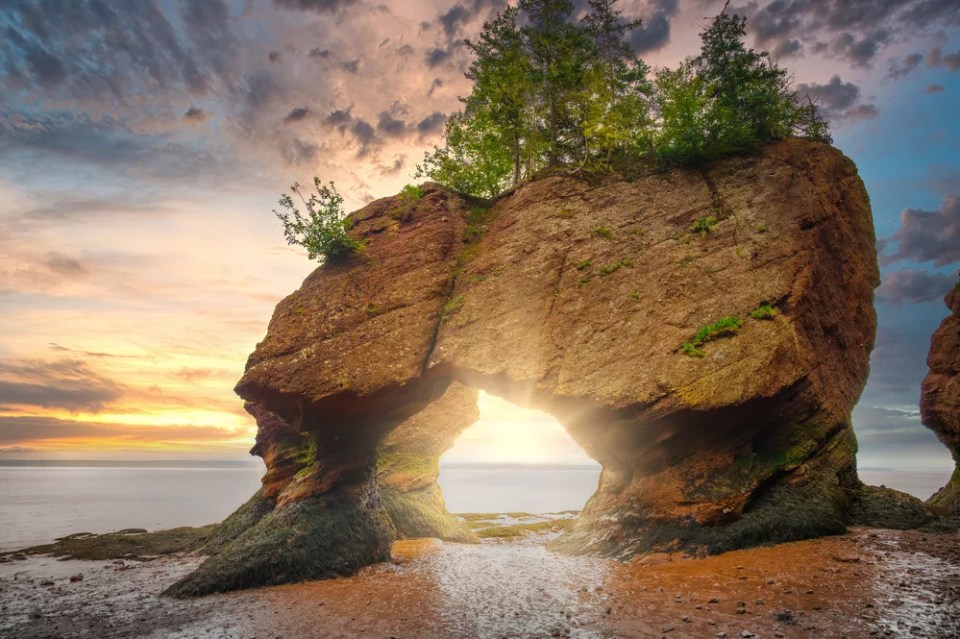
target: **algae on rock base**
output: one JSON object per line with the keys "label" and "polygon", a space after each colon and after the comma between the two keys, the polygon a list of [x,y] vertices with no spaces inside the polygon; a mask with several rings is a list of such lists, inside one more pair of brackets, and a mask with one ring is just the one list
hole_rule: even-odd
{"label": "algae on rock base", "polygon": [[381,506],[375,483],[371,480],[359,488],[361,495],[353,494],[357,489],[343,489],[320,496],[295,501],[271,512],[214,555],[210,557],[195,571],[166,590],[164,594],[176,597],[190,597],[247,588],[350,575],[363,566],[389,559],[393,533],[390,521]]}

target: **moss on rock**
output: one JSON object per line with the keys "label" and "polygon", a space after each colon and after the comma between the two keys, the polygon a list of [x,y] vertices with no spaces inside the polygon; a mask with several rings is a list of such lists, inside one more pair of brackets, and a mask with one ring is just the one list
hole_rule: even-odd
{"label": "moss on rock", "polygon": [[375,485],[371,480],[362,489],[365,494],[358,496],[345,489],[293,502],[268,514],[206,561],[194,572],[167,589],[164,594],[176,597],[188,597],[248,588],[355,574],[363,566],[389,559],[393,533],[389,518],[381,506]]}

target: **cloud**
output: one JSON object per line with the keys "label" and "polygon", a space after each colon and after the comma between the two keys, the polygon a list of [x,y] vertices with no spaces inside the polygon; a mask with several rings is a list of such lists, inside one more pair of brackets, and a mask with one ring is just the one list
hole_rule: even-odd
{"label": "cloud", "polygon": [[927,63],[927,67],[942,67],[952,71],[960,70],[960,51],[950,54],[943,54],[939,48],[933,48],[928,52]]}
{"label": "cloud", "polygon": [[310,11],[318,13],[334,13],[356,4],[358,0],[273,0],[274,6],[283,9],[291,10]]}
{"label": "cloud", "polygon": [[418,133],[422,137],[439,132],[443,127],[447,120],[447,116],[444,114],[439,112],[435,112],[430,115],[422,119],[416,126]]}
{"label": "cloud", "polygon": [[919,270],[906,269],[889,273],[883,278],[882,284],[877,291],[877,298],[881,301],[894,304],[900,304],[906,302],[922,303],[941,299],[957,282],[957,275]]}
{"label": "cloud", "polygon": [[808,98],[817,103],[824,117],[831,121],[856,120],[865,120],[874,118],[878,114],[875,105],[859,103],[860,97],[860,87],[850,82],[844,82],[839,75],[834,75],[827,84],[803,83],[797,85],[796,90],[799,97],[805,102]]}
{"label": "cloud", "polygon": [[655,0],[651,4],[651,13],[639,16],[642,21],[641,25],[630,33],[628,37],[628,42],[636,53],[643,54],[661,49],[669,43],[671,33],[670,29],[671,19],[677,12],[677,0]]}
{"label": "cloud", "polygon": [[191,106],[186,111],[183,116],[184,119],[191,122],[201,123],[210,117],[209,113],[203,109],[195,106]]}
{"label": "cloud", "polygon": [[389,137],[403,137],[407,132],[407,127],[404,121],[393,117],[388,111],[382,111],[379,116],[379,120],[377,126],[377,131],[382,134]]}
{"label": "cloud", "polygon": [[852,420],[859,440],[864,443],[875,444],[879,443],[893,447],[898,445],[925,444],[936,438],[926,427],[921,424],[919,409],[909,410],[879,406],[858,406],[853,411]]}
{"label": "cloud", "polygon": [[354,123],[350,130],[356,140],[360,146],[359,157],[366,156],[371,147],[375,145],[378,141],[374,127],[364,120],[357,119]]}
{"label": "cloud", "polygon": [[73,440],[77,439],[96,440],[110,439],[140,445],[183,443],[210,443],[223,442],[244,438],[248,435],[246,429],[237,428],[229,429],[191,424],[146,426],[101,423],[67,420],[38,416],[0,416],[0,444],[16,446],[53,440]]}
{"label": "cloud", "polygon": [[896,251],[882,257],[882,263],[888,264],[904,260],[912,260],[918,262],[932,262],[936,267],[960,262],[960,195],[949,195],[944,197],[937,211],[927,211],[920,209],[906,209],[901,212],[899,229],[888,239],[887,244],[896,243],[897,247]]}
{"label": "cloud", "polygon": [[298,107],[291,110],[287,116],[283,120],[284,124],[292,124],[302,122],[311,116],[312,112],[308,107]]}
{"label": "cloud", "polygon": [[890,79],[898,79],[906,76],[913,72],[920,64],[923,60],[923,55],[919,53],[913,53],[904,57],[902,61],[891,59],[889,63],[889,70],[886,77]]}
{"label": "cloud", "polygon": [[87,274],[87,268],[77,260],[58,253],[54,252],[49,254],[44,263],[49,269],[57,273],[68,276],[77,276]]}
{"label": "cloud", "polygon": [[28,406],[46,408],[59,408],[73,411],[84,410],[97,412],[106,404],[119,399],[124,393],[124,388],[113,381],[91,370],[82,360],[66,359],[54,361],[34,360],[0,362],[0,403],[18,406]]}
{"label": "cloud", "polygon": [[807,48],[816,53],[847,61],[854,66],[869,67],[884,48],[892,44],[944,27],[960,25],[960,11],[956,2],[949,0],[846,0],[842,2],[825,2],[821,0],[776,0],[766,3],[750,2],[743,6],[730,7],[730,11],[749,17],[748,28],[755,35],[757,42],[775,51],[782,47],[790,47],[786,43],[794,39],[811,45]]}
{"label": "cloud", "polygon": [[945,91],[945,89],[942,85],[938,84],[929,84],[925,89],[925,93],[932,94],[941,93]]}

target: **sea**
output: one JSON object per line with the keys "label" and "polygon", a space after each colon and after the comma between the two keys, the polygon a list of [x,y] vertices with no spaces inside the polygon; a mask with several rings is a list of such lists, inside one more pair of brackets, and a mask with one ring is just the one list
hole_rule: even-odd
{"label": "sea", "polygon": [[[0,459],[0,552],[49,542],[59,537],[79,532],[102,533],[127,528],[161,529],[182,526],[197,526],[221,521],[256,492],[264,469],[261,463],[222,461],[85,461]],[[597,487],[600,467],[582,466],[458,465],[441,467],[440,482],[448,509],[455,513],[546,513],[580,509]],[[926,499],[949,479],[950,470],[905,472],[886,469],[864,469],[859,472],[865,482],[895,488]]]}

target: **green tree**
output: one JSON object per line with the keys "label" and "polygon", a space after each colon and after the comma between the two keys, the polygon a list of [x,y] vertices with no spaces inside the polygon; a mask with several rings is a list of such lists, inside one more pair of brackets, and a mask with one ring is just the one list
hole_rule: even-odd
{"label": "green tree", "polygon": [[652,144],[651,127],[652,121],[649,115],[649,105],[653,87],[647,79],[649,67],[638,58],[625,38],[631,32],[641,25],[641,20],[625,21],[622,17],[622,12],[616,8],[617,0],[589,0],[590,11],[582,20],[583,25],[593,42],[593,55],[588,66],[582,102],[584,138],[587,160],[592,152],[604,156],[608,165],[615,151],[626,155],[646,152]]}
{"label": "green tree", "polygon": [[532,69],[517,22],[518,8],[508,7],[493,20],[485,24],[478,40],[474,41],[467,40],[466,45],[476,57],[465,75],[474,82],[473,90],[469,96],[463,100],[466,106],[465,112],[468,116],[486,120],[497,132],[498,141],[502,141],[510,155],[513,166],[513,185],[521,181],[526,162],[526,155],[532,152],[530,124],[530,107],[533,97],[533,88],[530,81]]}
{"label": "green tree", "polygon": [[543,161],[548,165],[557,165],[581,156],[583,146],[583,112],[575,108],[583,89],[588,62],[595,57],[593,42],[586,30],[574,21],[574,4],[569,0],[520,0],[519,7],[526,15],[527,23],[521,30],[528,50],[532,67],[531,80],[536,98],[532,130],[539,134],[545,155]]}
{"label": "green tree", "polygon": [[344,212],[342,208],[343,200],[331,181],[328,186],[323,185],[318,177],[314,177],[315,192],[305,197],[298,182],[291,187],[291,193],[296,195],[306,209],[303,215],[290,194],[282,194],[278,203],[285,211],[273,211],[284,225],[284,234],[288,244],[302,246],[307,249],[309,259],[321,258],[326,262],[337,262],[344,259],[350,254],[361,249],[364,243],[351,237],[347,231]]}

